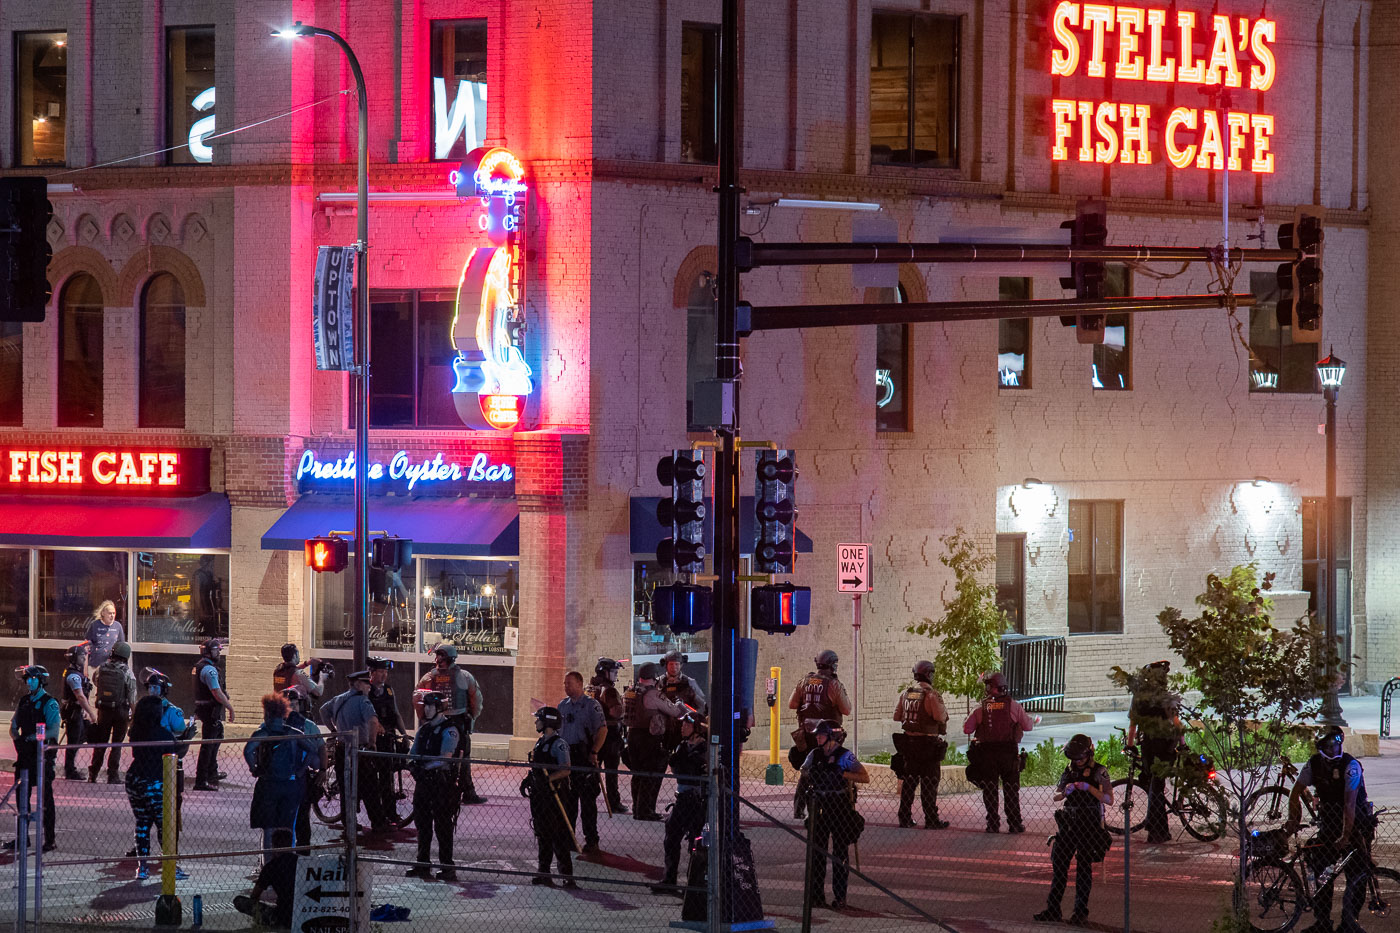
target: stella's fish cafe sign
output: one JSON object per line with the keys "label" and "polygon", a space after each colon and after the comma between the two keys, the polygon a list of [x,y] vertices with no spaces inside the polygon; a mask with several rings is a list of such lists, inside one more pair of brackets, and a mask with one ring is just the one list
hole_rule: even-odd
{"label": "stella's fish cafe sign", "polygon": [[[1274,47],[1278,37],[1277,21],[1261,17],[1161,8],[1061,1],[1054,8],[1049,21],[1053,38],[1049,67],[1054,77],[1112,80],[1113,93],[1124,99],[1051,98],[1051,157],[1056,161],[1153,165],[1163,157],[1176,169],[1274,173],[1275,116],[1250,110],[1245,104],[1272,88],[1278,71]],[[1133,101],[1135,88],[1151,84],[1196,86],[1198,101],[1166,108]]]}

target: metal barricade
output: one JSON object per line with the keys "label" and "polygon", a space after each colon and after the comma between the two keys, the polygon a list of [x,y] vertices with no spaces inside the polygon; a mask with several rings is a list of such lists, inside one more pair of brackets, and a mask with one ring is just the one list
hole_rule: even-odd
{"label": "metal barricade", "polygon": [[1379,733],[1381,738],[1391,738],[1391,719],[1392,699],[1397,690],[1400,690],[1400,677],[1395,677],[1388,681],[1383,687],[1381,695],[1381,708]]}
{"label": "metal barricade", "polygon": [[1003,635],[1000,641],[1001,669],[1012,695],[1026,710],[1040,712],[1064,710],[1067,644],[1063,636],[1041,636]]}

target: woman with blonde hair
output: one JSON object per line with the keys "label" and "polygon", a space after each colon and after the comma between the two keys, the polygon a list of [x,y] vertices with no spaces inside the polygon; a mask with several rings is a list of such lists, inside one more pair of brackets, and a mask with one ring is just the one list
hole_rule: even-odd
{"label": "woman with blonde hair", "polygon": [[117,609],[113,600],[103,600],[95,609],[83,637],[88,644],[87,661],[89,672],[101,666],[109,657],[116,643],[127,641],[123,625],[117,619]]}

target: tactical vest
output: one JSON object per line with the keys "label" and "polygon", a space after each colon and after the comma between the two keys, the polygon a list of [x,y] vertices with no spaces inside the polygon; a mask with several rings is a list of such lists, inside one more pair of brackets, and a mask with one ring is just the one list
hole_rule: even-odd
{"label": "tactical vest", "polygon": [[78,695],[74,693],[67,679],[74,674],[79,674],[82,678],[82,695],[86,697],[91,696],[94,686],[93,682],[79,669],[71,667],[66,667],[63,673],[64,690],[61,705],[65,708],[74,708],[78,706]]}
{"label": "tactical vest", "polygon": [[686,779],[702,777],[708,773],[707,742],[694,743],[684,739],[670,758],[671,769],[678,779],[678,793],[702,792],[706,789],[703,781]]}
{"label": "tactical vest", "polygon": [[297,666],[284,661],[275,668],[272,676],[273,692],[279,693],[297,684]]}
{"label": "tactical vest", "polygon": [[552,736],[540,736],[529,756],[529,761],[533,764],[543,766],[562,764],[567,752],[567,745],[557,733]]}
{"label": "tactical vest", "polygon": [[212,691],[205,683],[201,676],[206,667],[217,667],[213,661],[206,657],[202,657],[191,670],[191,674],[196,705],[212,705],[218,703]]}
{"label": "tactical vest", "polygon": [[600,683],[594,680],[586,688],[587,695],[599,702],[603,710],[606,724],[611,728],[617,726],[621,721],[620,717],[623,712],[618,708],[623,705],[615,687],[610,681],[605,680]]}
{"label": "tactical vest", "polygon": [[149,694],[141,698],[136,704],[128,737],[131,742],[162,742],[167,744],[155,746],[136,745],[132,750],[133,762],[129,773],[140,779],[148,781],[160,781],[163,777],[163,755],[176,753],[175,737],[163,723],[165,711],[169,704],[167,699]]}
{"label": "tactical vest", "polygon": [[838,725],[843,721],[842,714],[832,695],[831,685],[837,681],[835,675],[825,671],[809,672],[802,684],[802,693],[797,715],[802,719],[829,720]]}
{"label": "tactical vest", "polygon": [[627,727],[644,729],[649,727],[650,714],[646,711],[644,702],[646,694],[655,688],[655,685],[634,684],[626,689],[623,698],[624,711],[623,720]]}
{"label": "tactical vest", "polygon": [[[1309,759],[1308,764],[1319,803],[1319,818],[1324,827],[1339,829],[1343,824],[1346,788],[1346,772],[1355,759],[1345,751],[1338,759],[1330,759],[1317,752]],[[1359,826],[1370,819],[1371,809],[1363,777],[1362,784],[1357,793],[1355,819]]]}
{"label": "tactical vest", "polygon": [[[37,725],[45,720],[44,709],[48,703],[58,703],[50,694],[43,693],[36,702],[28,693],[19,702],[13,717],[13,721],[18,735],[15,742],[17,758],[17,766],[21,768],[31,768],[37,764],[37,750],[34,739],[37,735]],[[46,737],[46,744],[50,746],[49,755],[55,755],[58,741],[57,729]]]}
{"label": "tactical vest", "polygon": [[383,688],[383,692],[376,695],[375,688],[371,688],[369,699],[381,724],[388,733],[397,729],[400,725],[397,707],[392,688],[386,683]]}
{"label": "tactical vest", "polygon": [[420,744],[417,754],[427,757],[436,757],[441,755],[445,731],[452,725],[445,720],[434,725],[425,724],[421,729],[419,734]]}
{"label": "tactical vest", "polygon": [[470,715],[468,689],[459,685],[457,673],[460,669],[455,665],[451,665],[445,671],[435,668],[430,672],[431,682],[430,689],[442,695],[450,697],[451,709],[460,715]]}
{"label": "tactical vest", "polygon": [[978,742],[991,744],[998,743],[1011,743],[1015,741],[1015,725],[1013,720],[1011,704],[1014,702],[1010,696],[1006,694],[985,698],[981,705],[982,715],[974,734]]}
{"label": "tactical vest", "polygon": [[836,745],[831,754],[824,753],[822,749],[814,749],[812,753],[814,757],[811,772],[811,789],[814,794],[835,797],[845,797],[848,792],[843,770],[839,763],[843,748]]}
{"label": "tactical vest", "polygon": [[95,680],[97,708],[113,710],[125,708],[127,704],[127,665],[108,659],[97,671]]}
{"label": "tactical vest", "polygon": [[927,685],[915,684],[906,690],[901,699],[900,710],[901,722],[906,732],[929,735],[942,734],[946,731],[946,724],[937,720],[925,710],[925,699],[932,691]]}
{"label": "tactical vest", "polygon": [[1084,782],[1097,786],[1099,782],[1101,765],[1091,759],[1083,769],[1075,769],[1072,764],[1066,767],[1060,780],[1066,784],[1066,792],[1064,806],[1067,809],[1101,810],[1101,801],[1089,791],[1077,790],[1070,790],[1067,785],[1070,782]]}
{"label": "tactical vest", "polygon": [[693,681],[688,676],[683,674],[678,682],[674,683],[664,678],[660,685],[663,696],[667,699],[673,701],[678,700],[693,708],[697,708],[697,699]]}

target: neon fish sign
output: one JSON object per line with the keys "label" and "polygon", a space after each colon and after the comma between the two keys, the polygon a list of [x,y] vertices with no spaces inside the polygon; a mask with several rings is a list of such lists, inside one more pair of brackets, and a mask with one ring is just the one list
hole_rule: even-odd
{"label": "neon fish sign", "polygon": [[452,389],[454,404],[462,422],[470,428],[500,430],[516,428],[522,419],[525,402],[533,390],[532,372],[523,355],[524,319],[524,268],[520,238],[528,189],[520,161],[507,150],[496,148],[475,150],[454,177],[460,196],[468,187],[487,209],[480,216],[479,225],[494,245],[472,250],[459,281],[451,337],[457,355],[453,362],[455,382]]}

